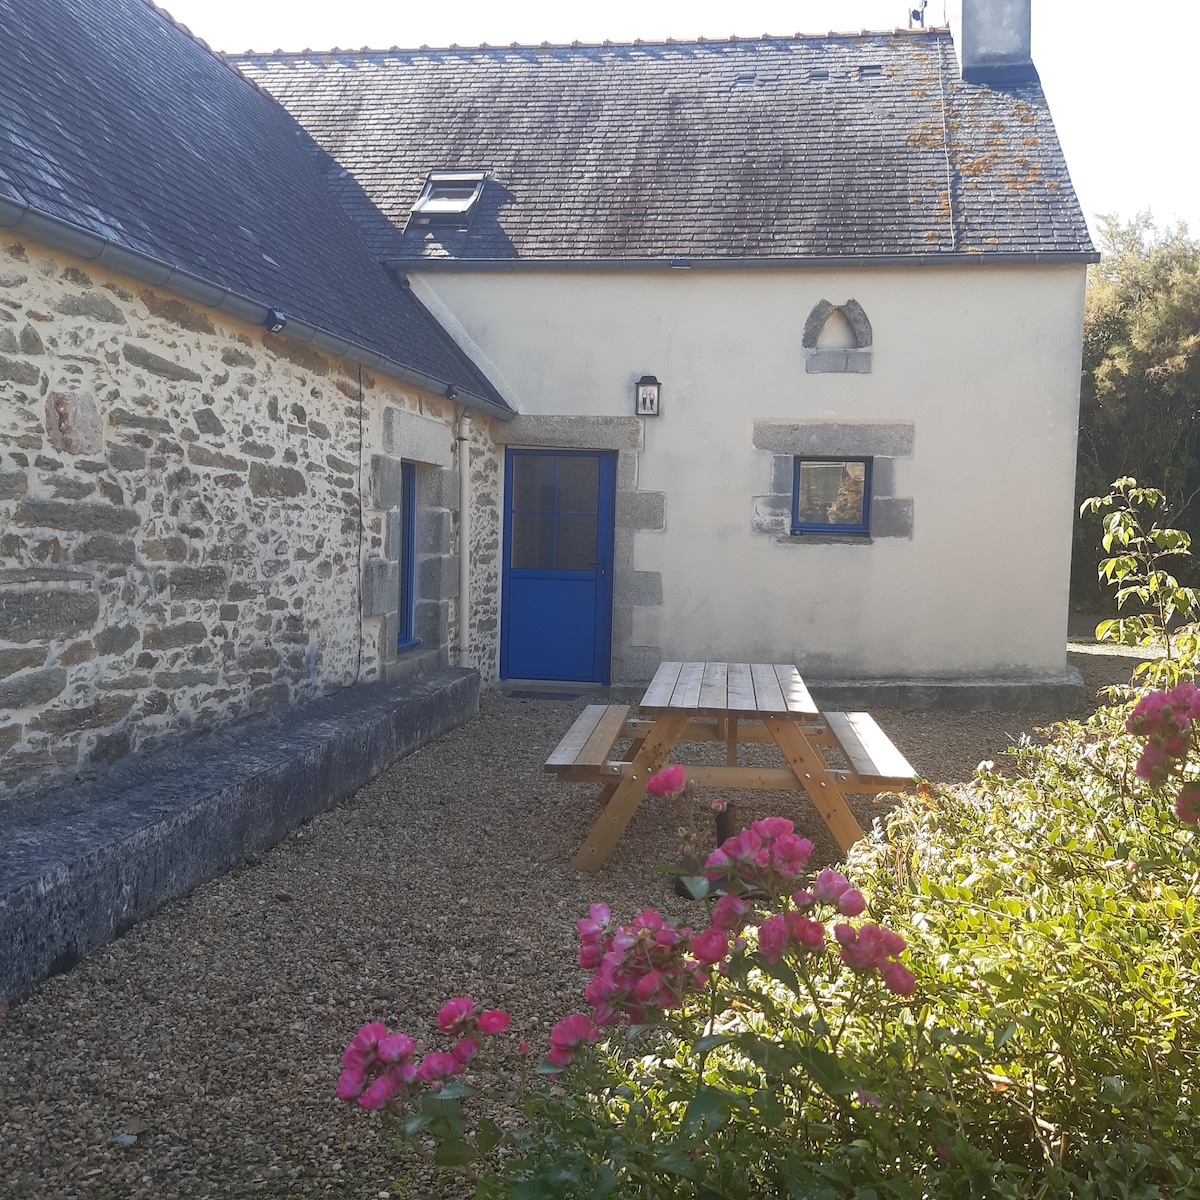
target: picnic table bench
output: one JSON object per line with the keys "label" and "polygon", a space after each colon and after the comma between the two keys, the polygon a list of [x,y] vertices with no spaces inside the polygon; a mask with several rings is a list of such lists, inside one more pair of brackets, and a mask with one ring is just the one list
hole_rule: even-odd
{"label": "picnic table bench", "polygon": [[[640,708],[647,716],[630,717],[630,705],[587,705],[547,760],[544,769],[564,781],[599,783],[603,811],[573,862],[578,869],[595,870],[605,861],[645,794],[645,782],[666,764],[677,742],[720,741],[726,745],[726,765],[684,764],[687,776],[699,786],[804,791],[844,851],[864,835],[845,800],[845,793],[874,793],[912,785],[916,773],[868,712],[820,712],[794,665],[667,662],[660,667],[642,699]],[[773,768],[738,764],[738,745],[746,743],[774,743],[782,751],[787,767]],[[837,747],[850,766],[831,767],[821,752],[821,746]],[[625,756],[615,756],[616,744],[624,739],[632,742]]]}

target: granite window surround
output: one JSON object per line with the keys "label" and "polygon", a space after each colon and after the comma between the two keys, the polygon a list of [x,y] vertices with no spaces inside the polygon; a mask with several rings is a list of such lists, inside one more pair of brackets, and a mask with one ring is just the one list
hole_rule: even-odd
{"label": "granite window surround", "polygon": [[[806,373],[870,373],[872,369],[873,330],[865,311],[856,300],[850,299],[838,306],[823,298],[814,306],[806,320],[802,336]],[[834,314],[840,314],[848,324],[854,336],[854,346],[847,348],[820,347],[818,343],[823,329]]]}
{"label": "granite window surround", "polygon": [[[753,422],[753,446],[771,454],[769,494],[752,497],[752,532],[773,537],[779,544],[868,546],[880,538],[912,538],[913,525],[913,499],[894,495],[896,458],[912,458],[915,428],[912,422],[848,422],[810,421],[789,422],[764,420]],[[843,533],[818,531],[792,532],[793,492],[797,457],[871,459],[870,521],[868,533]]]}
{"label": "granite window surround", "polygon": [[[449,663],[449,631],[450,601],[458,596],[458,566],[452,543],[453,511],[457,505],[458,482],[454,464],[453,434],[448,424],[411,411],[389,406],[384,413],[384,453],[372,455],[370,467],[370,506],[383,512],[383,552],[369,555],[363,565],[363,620],[377,619],[381,673],[385,680],[401,679],[432,653],[441,665]],[[412,641],[398,648],[401,625],[401,571],[411,570]],[[406,529],[405,509],[406,491],[411,504],[415,492],[410,528]],[[406,475],[413,480],[406,489]],[[406,551],[413,557],[406,563]]]}

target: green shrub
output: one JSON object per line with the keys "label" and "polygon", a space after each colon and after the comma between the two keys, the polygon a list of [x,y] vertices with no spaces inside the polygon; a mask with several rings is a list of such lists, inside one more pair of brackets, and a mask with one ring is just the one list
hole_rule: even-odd
{"label": "green shrub", "polygon": [[854,852],[850,863],[870,900],[870,915],[906,937],[917,990],[909,1003],[825,962],[805,974],[784,956],[777,971],[751,949],[732,964],[722,1013],[696,1006],[647,1029],[611,1034],[592,1057],[582,1057],[563,1077],[564,1094],[535,1097],[523,1157],[479,1193],[525,1200],[541,1197],[962,1197],[1200,1197],[1200,1068],[1195,1005],[1200,979],[1200,869],[1194,832],[1175,818],[1167,804],[1142,797],[1132,769],[1141,743],[1124,732],[1127,707],[1057,729],[1046,747],[1025,746],[1016,779],[982,772],[973,785],[905,800],[891,815],[887,833]]}
{"label": "green shrub", "polygon": [[1156,686],[1169,687],[1195,676],[1200,647],[1200,592],[1180,584],[1168,564],[1176,570],[1191,558],[1189,533],[1152,522],[1146,530],[1143,519],[1165,504],[1163,491],[1138,485],[1135,479],[1126,477],[1115,480],[1106,496],[1088,498],[1081,506],[1080,515],[1103,512],[1103,550],[1110,556],[1099,561],[1098,574],[1100,584],[1112,586],[1119,616],[1099,623],[1096,638],[1162,652],[1162,657],[1149,658],[1136,668],[1135,675]]}

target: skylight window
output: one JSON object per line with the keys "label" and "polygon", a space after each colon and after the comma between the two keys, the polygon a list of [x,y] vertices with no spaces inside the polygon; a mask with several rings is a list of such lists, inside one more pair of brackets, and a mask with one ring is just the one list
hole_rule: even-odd
{"label": "skylight window", "polygon": [[428,175],[422,194],[413,207],[411,217],[412,223],[420,225],[433,225],[465,228],[482,191],[485,176],[484,172],[434,171]]}

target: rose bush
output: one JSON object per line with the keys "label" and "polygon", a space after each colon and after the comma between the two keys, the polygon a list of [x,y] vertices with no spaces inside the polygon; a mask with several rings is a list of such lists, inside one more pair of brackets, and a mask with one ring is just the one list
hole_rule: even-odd
{"label": "rose bush", "polygon": [[[1193,726],[1200,693],[1178,685],[1055,729],[1044,746],[1023,746],[1014,778],[982,768],[973,785],[906,798],[841,871],[809,869],[812,846],[782,817],[755,822],[698,858],[694,831],[685,829],[682,879],[698,903],[692,923],[673,923],[651,908],[623,923],[598,904],[578,924],[586,1011],[563,1017],[535,1055],[542,1084],[522,1090],[502,1076],[499,1091],[522,1121],[507,1133],[485,1120],[467,1130],[461,1046],[487,1045],[488,1024],[508,1024],[459,997],[439,1013],[439,1027],[454,1046],[419,1057],[411,1038],[366,1025],[347,1049],[339,1096],[405,1118],[405,1132],[437,1139],[437,1162],[462,1167],[499,1149],[470,1184],[478,1197],[816,1197],[827,1198],[1200,1197],[1200,1064],[1194,1007],[1200,990],[1200,859],[1192,826],[1200,801]],[[672,795],[680,780],[673,774],[655,784]]]}

